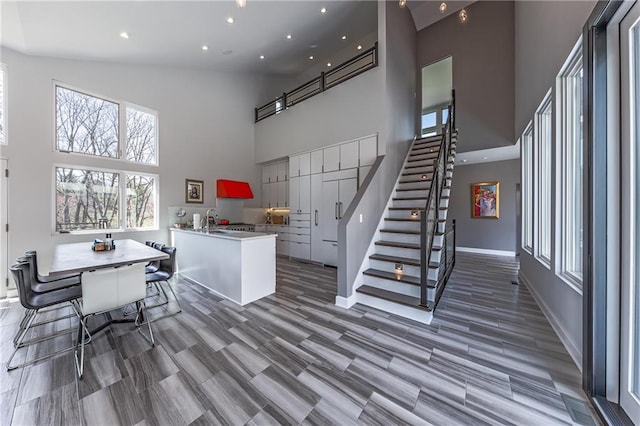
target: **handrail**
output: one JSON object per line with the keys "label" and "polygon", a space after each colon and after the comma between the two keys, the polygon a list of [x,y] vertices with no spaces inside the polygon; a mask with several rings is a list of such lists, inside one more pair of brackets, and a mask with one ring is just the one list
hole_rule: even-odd
{"label": "handrail", "polygon": [[[439,213],[441,197],[444,182],[446,181],[447,165],[447,161],[451,152],[451,144],[452,122],[454,121],[455,107],[455,91],[452,90],[452,103],[448,108],[448,114],[447,121],[443,129],[443,133],[437,157],[433,163],[433,173],[428,195],[424,210],[421,213],[420,220],[421,262],[420,305],[428,308],[428,275],[429,263],[433,249],[433,243],[438,229]],[[428,227],[431,222],[432,226],[429,231]]]}
{"label": "handrail", "polygon": [[[378,43],[376,42],[373,47],[338,65],[328,72],[321,72],[319,76],[305,83],[267,103],[259,107],[255,108],[254,113],[255,123],[282,111],[283,110],[339,84],[344,82],[368,70],[378,66],[378,54],[377,56]],[[370,60],[366,61],[369,56]]]}

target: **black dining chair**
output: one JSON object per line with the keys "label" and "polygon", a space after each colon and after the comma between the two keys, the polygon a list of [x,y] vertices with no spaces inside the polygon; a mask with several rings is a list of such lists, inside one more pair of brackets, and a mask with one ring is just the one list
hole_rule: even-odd
{"label": "black dining chair", "polygon": [[[15,344],[14,350],[7,362],[7,371],[26,366],[74,348],[73,346],[55,352],[18,365],[12,365],[11,363],[18,350],[30,345],[46,339],[44,338],[33,339],[27,342],[25,338],[33,325],[36,318],[42,309],[70,302],[75,311],[74,303],[82,296],[82,290],[80,286],[75,286],[44,293],[37,293],[32,290],[31,275],[32,277],[31,264],[28,262],[21,262],[11,266],[10,268],[18,293],[21,305],[27,310],[25,326],[20,328]],[[58,336],[55,334],[46,338],[52,338]]]}
{"label": "black dining chair", "polygon": [[182,311],[178,298],[169,281],[174,275],[176,267],[176,248],[165,246],[160,248],[161,251],[169,255],[169,259],[163,259],[158,261],[158,270],[151,273],[146,273],[146,280],[147,284],[155,286],[158,292],[163,294],[164,302],[148,306],[148,308],[151,308],[165,305],[169,303],[168,295],[161,284],[166,283],[174,298],[179,309],[174,314]]}
{"label": "black dining chair", "polygon": [[[145,268],[145,273],[153,273],[159,270],[159,262],[161,261],[155,260],[157,261],[152,261],[147,264]],[[158,250],[160,250],[165,246],[164,243],[152,241],[146,241],[146,243],[145,244]]]}

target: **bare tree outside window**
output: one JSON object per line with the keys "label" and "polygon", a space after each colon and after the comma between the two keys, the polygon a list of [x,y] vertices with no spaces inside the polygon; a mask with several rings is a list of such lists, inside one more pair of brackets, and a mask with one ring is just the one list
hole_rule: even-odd
{"label": "bare tree outside window", "polygon": [[56,112],[57,134],[57,150],[74,152],[104,157],[118,158],[118,150],[119,106],[118,104],[62,87],[56,85]]}
{"label": "bare tree outside window", "polygon": [[56,167],[56,231],[92,230],[105,228],[110,229],[116,229],[120,227],[120,220],[118,204],[119,196],[119,173]]}
{"label": "bare tree outside window", "polygon": [[127,142],[126,159],[133,162],[149,164],[156,164],[156,117],[154,114],[142,111],[131,107],[126,107],[127,137]]}
{"label": "bare tree outside window", "polygon": [[128,228],[143,228],[155,226],[155,179],[151,176],[137,175],[127,174],[127,197],[126,201],[127,215],[126,219]]}

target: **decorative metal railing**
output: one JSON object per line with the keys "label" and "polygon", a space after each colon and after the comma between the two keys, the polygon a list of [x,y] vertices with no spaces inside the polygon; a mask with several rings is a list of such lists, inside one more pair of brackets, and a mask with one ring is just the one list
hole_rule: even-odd
{"label": "decorative metal railing", "polygon": [[[447,179],[447,164],[451,153],[452,145],[451,140],[455,111],[455,91],[452,91],[452,102],[448,109],[448,118],[444,127],[438,155],[433,164],[433,173],[426,205],[420,216],[421,228],[421,281],[420,304],[425,307],[434,308],[437,301],[436,295],[442,291],[440,287],[444,288],[446,281],[441,282],[439,271],[437,283],[429,284],[428,273],[431,257],[434,247],[434,241],[438,231],[438,225],[440,221],[440,208],[442,193]],[[438,250],[446,250],[446,233],[443,239],[443,246]],[[455,251],[455,225],[454,227],[454,247]],[[448,279],[448,275],[444,274],[443,278]],[[429,292],[429,289],[435,289],[435,292]],[[441,258],[446,256],[443,251]],[[455,253],[452,257],[455,262]]]}
{"label": "decorative metal railing", "polygon": [[286,92],[274,100],[262,106],[255,109],[255,122],[261,121],[311,97],[348,80],[370,69],[377,67],[378,63],[377,50],[377,41],[373,47],[363,52],[351,59],[335,67],[331,70],[327,72],[322,72],[320,76],[288,92]]}

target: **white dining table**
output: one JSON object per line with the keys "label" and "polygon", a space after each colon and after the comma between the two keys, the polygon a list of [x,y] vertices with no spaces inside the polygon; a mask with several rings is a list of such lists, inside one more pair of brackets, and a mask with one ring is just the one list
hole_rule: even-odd
{"label": "white dining table", "polygon": [[49,273],[78,273],[98,269],[121,266],[136,263],[147,262],[157,260],[168,259],[169,255],[144,244],[131,239],[115,240],[115,249],[107,251],[93,251],[91,242],[60,244],[55,247]]}

